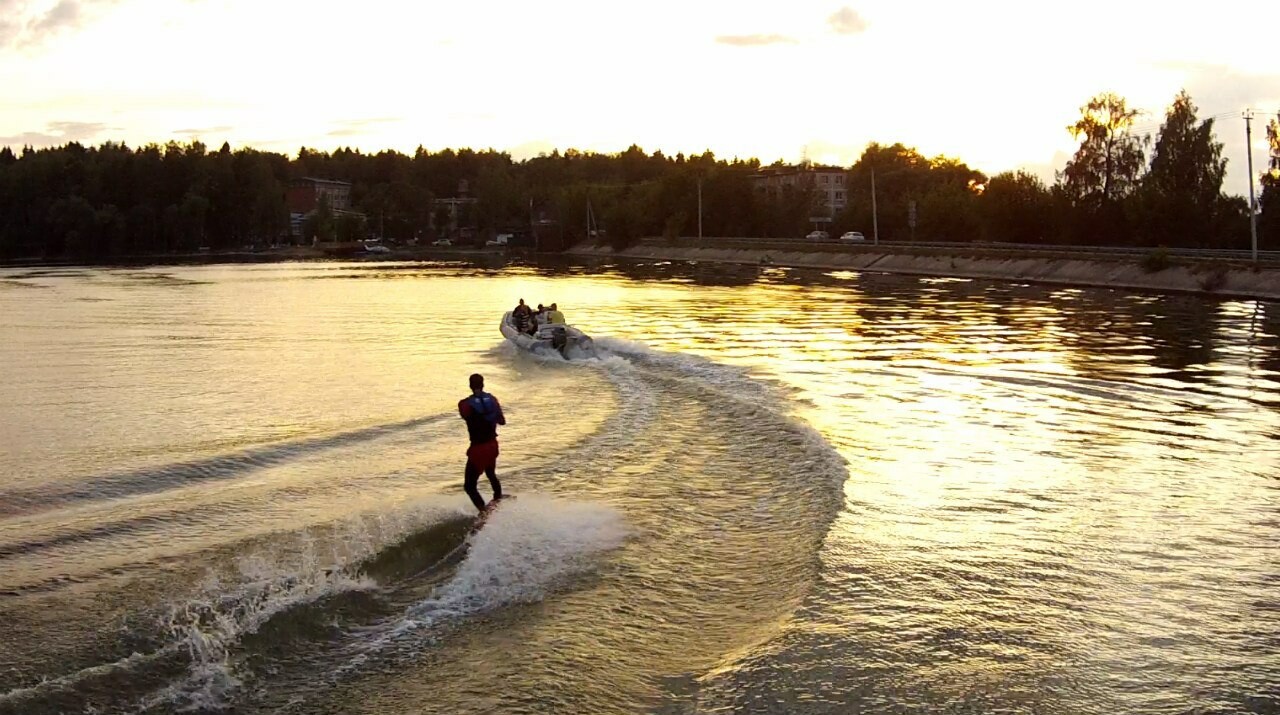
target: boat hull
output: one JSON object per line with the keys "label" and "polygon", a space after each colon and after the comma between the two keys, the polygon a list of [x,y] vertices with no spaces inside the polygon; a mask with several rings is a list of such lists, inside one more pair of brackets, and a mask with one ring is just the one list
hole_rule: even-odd
{"label": "boat hull", "polygon": [[596,353],[592,339],[583,332],[572,326],[560,324],[543,325],[539,327],[537,333],[531,335],[517,330],[512,319],[512,315],[509,310],[503,317],[499,330],[505,338],[520,348],[538,354],[555,354],[567,360],[578,358],[595,357]]}

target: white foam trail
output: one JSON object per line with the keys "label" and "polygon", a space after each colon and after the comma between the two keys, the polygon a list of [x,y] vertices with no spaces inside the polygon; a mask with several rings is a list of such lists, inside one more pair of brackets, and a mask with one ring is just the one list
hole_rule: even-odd
{"label": "white foam trail", "polygon": [[0,705],[12,705],[26,699],[35,697],[55,691],[68,689],[88,678],[104,676],[119,671],[127,672],[142,664],[173,652],[177,649],[177,645],[169,645],[154,653],[135,653],[113,662],[92,666],[60,677],[43,679],[37,684],[27,687],[19,688],[0,694]]}
{"label": "white foam trail", "polygon": [[278,614],[344,593],[377,589],[378,584],[357,572],[362,561],[411,534],[457,513],[431,500],[422,500],[388,513],[376,512],[353,515],[335,528],[336,538],[327,539],[324,547],[304,534],[301,549],[291,557],[272,551],[257,551],[240,558],[232,584],[211,573],[196,596],[169,611],[163,625],[171,637],[166,650],[185,650],[191,662],[185,678],[149,695],[139,706],[140,711],[177,706],[181,709],[214,710],[225,707],[240,685],[231,651],[246,635],[253,634]]}
{"label": "white foam trail", "polygon": [[365,632],[369,637],[352,646],[335,677],[363,668],[370,658],[376,658],[398,644],[423,640],[423,631],[506,605],[540,600],[571,576],[591,570],[603,553],[619,547],[629,534],[623,516],[612,506],[561,499],[535,493],[524,493],[518,498],[502,504],[481,530],[468,537],[466,555],[449,581],[436,588],[429,597],[407,607],[402,619]]}
{"label": "white foam trail", "polygon": [[[113,662],[96,665],[0,694],[0,705],[15,703],[55,691],[70,689],[83,681],[119,671],[128,672],[158,659],[185,653],[190,663],[186,677],[151,694],[138,705],[140,710],[169,707],[218,709],[239,685],[230,656],[231,650],[244,636],[254,633],[277,614],[343,593],[378,588],[374,581],[358,574],[359,565],[368,557],[426,527],[458,515],[451,502],[429,497],[389,512],[372,512],[353,515],[333,528],[336,536],[323,545],[305,535],[282,534],[264,547],[238,559],[234,574],[223,577],[210,571],[194,595],[171,607],[160,619],[159,627],[166,635],[166,643],[155,651],[134,654]],[[291,556],[269,550],[300,538],[301,546]]]}
{"label": "white foam trail", "polygon": [[187,652],[191,664],[186,677],[154,694],[142,703],[142,711],[160,705],[176,704],[185,709],[215,709],[225,706],[228,696],[240,686],[231,657],[231,648],[245,636],[254,633],[276,615],[294,608],[347,592],[374,589],[377,585],[369,578],[354,576],[341,568],[320,567],[313,556],[301,570],[283,568],[258,555],[241,563],[242,573],[251,580],[227,588],[214,576],[206,582],[203,595],[171,610],[167,618],[167,627],[177,647]]}
{"label": "white foam trail", "polygon": [[501,505],[481,530],[472,536],[468,553],[452,578],[427,599],[409,607],[407,620],[396,630],[402,632],[512,604],[539,600],[569,576],[590,569],[599,555],[620,546],[628,534],[621,513],[608,505],[565,500],[537,494],[526,494]]}
{"label": "white foam trail", "polygon": [[619,338],[603,337],[596,341],[602,352],[600,363],[607,368],[615,367],[621,362],[655,368],[671,377],[676,377],[692,381],[702,388],[713,388],[721,391],[736,401],[744,401],[768,405],[775,410],[784,397],[784,390],[778,385],[751,377],[748,369],[720,363],[695,355],[657,350],[643,343]]}
{"label": "white foam trail", "polygon": [[597,348],[595,355],[586,354],[581,351],[575,351],[571,357],[566,358],[553,349],[542,349],[530,350],[518,347],[510,341],[504,339],[492,347],[490,351],[509,359],[527,359],[548,366],[562,366],[587,365],[600,362],[602,358],[601,351]]}
{"label": "white foam trail", "polygon": [[796,465],[798,469],[829,474],[837,485],[842,485],[847,477],[847,462],[816,429],[793,414],[786,406],[792,404],[787,389],[780,385],[752,377],[747,369],[720,363],[695,355],[660,351],[640,342],[608,337],[596,339],[597,346],[603,348],[601,364],[610,378],[623,390],[620,380],[628,381],[630,377],[628,370],[649,369],[658,377],[678,381],[694,389],[713,395],[717,401],[732,406],[741,420],[762,425],[771,423],[805,443],[813,458],[810,464]]}

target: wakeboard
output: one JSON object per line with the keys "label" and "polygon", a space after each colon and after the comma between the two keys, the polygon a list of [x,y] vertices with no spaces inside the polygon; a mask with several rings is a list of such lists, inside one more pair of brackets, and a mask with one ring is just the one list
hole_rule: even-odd
{"label": "wakeboard", "polygon": [[471,529],[471,533],[476,533],[481,529],[492,515],[505,502],[516,499],[514,495],[506,494],[500,499],[496,499],[489,502],[476,518]]}

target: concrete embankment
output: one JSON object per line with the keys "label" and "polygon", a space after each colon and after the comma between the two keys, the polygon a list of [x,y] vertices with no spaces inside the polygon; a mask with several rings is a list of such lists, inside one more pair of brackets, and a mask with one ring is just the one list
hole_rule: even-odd
{"label": "concrete embankment", "polygon": [[607,246],[580,244],[569,251],[569,255],[624,259],[713,262],[986,279],[1169,292],[1188,292],[1232,297],[1280,300],[1280,266],[1265,265],[1257,269],[1237,261],[1195,260],[1178,257],[1159,262],[1132,256],[1049,253],[1042,255],[1007,255],[970,250],[958,245],[954,252],[943,249],[914,250],[896,247],[891,251],[867,246],[821,246],[811,250],[798,250],[792,246],[745,247],[740,241],[730,245],[669,245],[650,240],[617,253]]}

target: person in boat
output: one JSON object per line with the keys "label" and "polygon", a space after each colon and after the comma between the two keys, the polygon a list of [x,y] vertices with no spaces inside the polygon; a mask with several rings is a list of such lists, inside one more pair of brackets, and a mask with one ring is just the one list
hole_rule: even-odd
{"label": "person in boat", "polygon": [[518,332],[526,333],[530,332],[530,327],[533,322],[533,316],[531,308],[520,298],[518,304],[512,312],[512,319]]}
{"label": "person in boat", "polygon": [[558,324],[562,325],[566,323],[564,316],[558,309],[558,305],[556,303],[552,303],[547,313],[547,322],[550,324]]}
{"label": "person in boat", "polygon": [[472,374],[469,379],[472,395],[458,402],[459,414],[466,423],[470,442],[464,474],[464,489],[476,508],[483,513],[486,509],[486,504],[478,491],[478,480],[481,473],[486,474],[493,492],[493,504],[502,498],[501,485],[496,475],[496,462],[499,452],[496,427],[507,424],[502,409],[496,397],[484,391],[484,377],[479,374]]}
{"label": "person in boat", "polygon": [[547,309],[543,304],[539,304],[536,311],[533,315],[533,329],[530,333],[535,333],[538,328],[546,324],[546,319]]}

